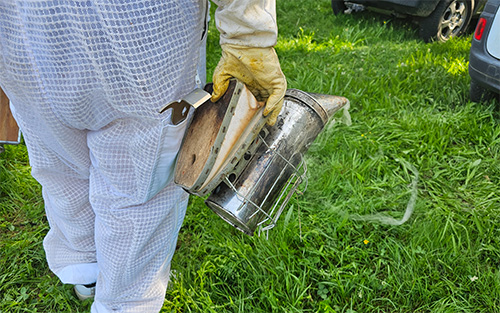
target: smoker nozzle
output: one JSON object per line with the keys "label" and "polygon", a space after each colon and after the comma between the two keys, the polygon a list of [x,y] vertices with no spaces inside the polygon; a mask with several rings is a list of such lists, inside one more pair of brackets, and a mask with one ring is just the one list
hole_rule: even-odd
{"label": "smoker nozzle", "polygon": [[314,93],[309,93],[309,95],[313,97],[321,106],[325,111],[329,119],[337,112],[341,109],[349,106],[349,100],[345,97],[329,95]]}

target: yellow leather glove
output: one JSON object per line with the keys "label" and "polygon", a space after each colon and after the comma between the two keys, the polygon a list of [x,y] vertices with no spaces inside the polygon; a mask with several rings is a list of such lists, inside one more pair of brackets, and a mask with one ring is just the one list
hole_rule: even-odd
{"label": "yellow leather glove", "polygon": [[222,44],[222,56],[213,74],[213,91],[211,100],[214,102],[224,95],[228,87],[230,79],[234,77],[244,83],[257,99],[259,101],[266,101],[263,114],[268,117],[267,124],[273,126],[276,122],[278,116],[282,107],[287,86],[286,79],[280,67],[278,57],[273,47],[264,48],[240,46],[229,44]]}

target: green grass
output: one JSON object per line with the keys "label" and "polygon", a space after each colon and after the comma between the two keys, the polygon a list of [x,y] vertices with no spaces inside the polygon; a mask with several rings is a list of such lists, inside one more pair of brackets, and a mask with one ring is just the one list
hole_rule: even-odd
{"label": "green grass", "polygon": [[[326,128],[315,141],[307,155],[309,185],[305,195],[294,197],[267,240],[263,237],[249,237],[238,232],[205,207],[202,199],[192,197],[172,266],[179,274],[167,292],[163,312],[500,312],[500,132],[498,106],[494,103],[476,104],[468,101],[469,76],[467,70],[471,35],[445,43],[426,44],[418,39],[416,27],[409,22],[367,12],[351,15],[333,16],[328,0],[314,1],[278,1],[279,40],[276,48],[290,88],[346,96],[351,102],[352,125],[335,124]],[[0,156],[0,312],[87,312],[91,302],[80,304],[72,294],[71,287],[62,285],[49,271],[44,260],[42,240],[48,229],[38,184],[31,178],[24,145],[6,147],[7,151]],[[354,216],[381,213],[401,219],[411,195],[410,185],[414,177],[410,165],[419,172],[417,201],[411,218],[399,227],[355,220]],[[218,35],[212,20],[209,35],[208,77],[219,59]]]}

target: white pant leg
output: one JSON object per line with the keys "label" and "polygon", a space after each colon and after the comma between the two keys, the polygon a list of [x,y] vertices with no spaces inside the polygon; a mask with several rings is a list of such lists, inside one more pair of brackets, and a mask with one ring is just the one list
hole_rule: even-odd
{"label": "white pant leg", "polygon": [[96,297],[92,307],[92,313],[114,312],[159,312],[163,304],[169,277],[170,262],[175,251],[178,233],[184,217],[188,198],[186,193],[175,185],[171,184],[145,205],[112,211],[106,210],[97,213],[96,220],[96,242],[100,272],[97,282]]}
{"label": "white pant leg", "polygon": [[[171,125],[168,118],[164,120],[130,119],[117,120],[101,130],[89,132],[88,139],[92,164],[90,170],[90,200],[96,216],[95,231],[95,238],[99,271],[93,312],[158,312],[163,303],[168,280],[168,269],[176,247],[177,235],[184,217],[188,196],[182,189],[172,183],[173,163],[187,125],[187,120],[178,125]],[[160,181],[159,176],[170,180],[167,186],[157,193],[150,194],[151,187],[157,189],[153,183]]]}
{"label": "white pant leg", "polygon": [[[64,283],[83,284],[94,282],[97,277],[97,270],[94,237],[94,213],[89,202],[89,170],[90,162],[85,131],[75,130],[54,122],[51,126],[53,132],[45,132],[40,129],[47,127],[46,121],[51,119],[53,112],[41,108],[37,110],[15,110],[15,116],[22,130],[28,150],[32,174],[37,181],[41,184],[47,218],[50,225],[50,229],[44,240],[44,247],[49,267]],[[26,127],[32,120],[38,120],[37,127]],[[59,151],[54,150],[59,147]]]}
{"label": "white pant leg", "polygon": [[[171,177],[172,166],[187,122],[174,126],[169,124],[167,120],[121,120],[99,131],[90,132],[71,129],[55,121],[50,110],[40,110],[32,115],[15,116],[22,127],[28,148],[34,176],[42,185],[47,215],[51,228],[44,242],[48,263],[55,274],[65,283],[89,283],[97,280],[97,290],[93,312],[158,312],[163,303],[168,280],[170,262],[175,251],[177,236],[183,220],[188,199],[188,194],[171,182],[151,198],[149,187],[156,176]],[[49,119],[51,132],[45,132],[44,136],[38,136],[37,128],[24,128],[26,120],[31,120],[36,117],[43,127],[48,125],[43,121]],[[158,172],[158,162],[171,163],[164,172]],[[51,150],[55,147],[59,147],[58,154]]]}

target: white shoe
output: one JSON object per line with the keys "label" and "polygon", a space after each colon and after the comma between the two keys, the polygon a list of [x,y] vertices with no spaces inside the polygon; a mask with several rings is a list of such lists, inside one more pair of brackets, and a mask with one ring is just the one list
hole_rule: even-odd
{"label": "white shoe", "polygon": [[94,298],[95,295],[96,283],[91,283],[93,284],[85,284],[87,285],[80,284],[74,285],[74,290],[78,298],[82,301],[88,299]]}

